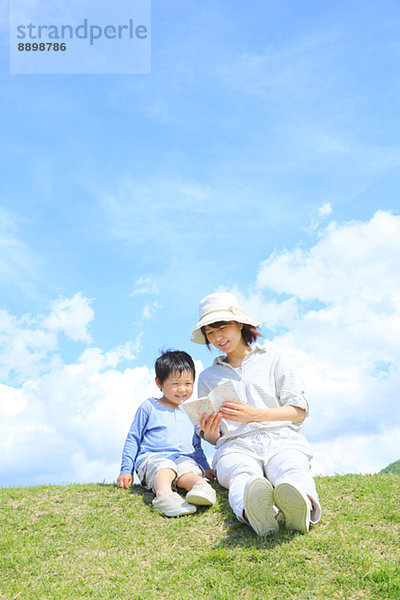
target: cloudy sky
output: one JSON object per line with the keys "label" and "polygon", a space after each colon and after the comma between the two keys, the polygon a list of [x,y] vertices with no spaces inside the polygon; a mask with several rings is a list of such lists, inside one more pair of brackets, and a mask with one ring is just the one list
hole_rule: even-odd
{"label": "cloudy sky", "polygon": [[115,480],[118,473],[122,445],[137,405],[155,392],[153,364],[161,348],[181,348],[192,354],[200,371],[215,355],[189,341],[201,297],[219,289],[236,292],[244,309],[260,321],[262,334],[287,349],[305,374],[312,410],[303,430],[315,448],[314,472],[320,474],[375,472],[400,458],[400,198],[400,115],[400,5],[395,1],[240,0],[152,0],[152,66],[150,75],[9,75],[9,3],[1,0],[0,33],[0,157],[0,486]]}

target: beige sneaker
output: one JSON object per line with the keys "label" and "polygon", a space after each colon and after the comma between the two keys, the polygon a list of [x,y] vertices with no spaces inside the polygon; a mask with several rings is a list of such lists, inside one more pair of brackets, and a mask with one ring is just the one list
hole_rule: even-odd
{"label": "beige sneaker", "polygon": [[272,485],[265,477],[254,476],[249,479],[246,485],[244,493],[244,510],[245,516],[251,526],[259,536],[265,536],[272,533],[276,533],[279,529],[278,523],[274,515],[274,493]]}
{"label": "beige sneaker", "polygon": [[174,517],[187,514],[196,513],[196,507],[189,503],[184,500],[177,492],[171,492],[159,499],[154,498],[152,502],[153,508],[158,511],[169,517]]}
{"label": "beige sneaker", "polygon": [[216,493],[214,489],[206,482],[197,482],[193,487],[185,496],[186,501],[194,505],[203,505],[210,506],[216,504]]}
{"label": "beige sneaker", "polygon": [[292,484],[290,483],[280,483],[275,490],[275,502],[279,509],[283,512],[286,522],[286,527],[304,533],[308,532],[310,527],[311,502],[308,497]]}

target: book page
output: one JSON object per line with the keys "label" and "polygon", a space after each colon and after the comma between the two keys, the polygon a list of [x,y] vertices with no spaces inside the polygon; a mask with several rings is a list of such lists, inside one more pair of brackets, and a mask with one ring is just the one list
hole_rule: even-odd
{"label": "book page", "polygon": [[210,392],[209,396],[211,400],[214,410],[218,410],[222,406],[224,402],[233,401],[242,402],[238,395],[236,391],[233,383],[230,379],[220,384]]}

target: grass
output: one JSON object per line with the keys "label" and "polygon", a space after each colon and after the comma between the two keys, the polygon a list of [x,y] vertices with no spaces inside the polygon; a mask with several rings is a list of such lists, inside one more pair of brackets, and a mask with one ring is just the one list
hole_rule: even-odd
{"label": "grass", "polygon": [[218,504],[210,509],[202,508],[194,515],[173,519],[165,518],[152,510],[151,493],[137,486],[128,491],[102,484],[0,489],[0,599],[5,600],[102,598],[123,600],[250,599],[318,599],[369,600],[398,599],[400,594],[399,551],[399,507],[400,475],[352,475],[318,478],[317,483],[323,508],[323,519],[306,535],[286,531],[282,523],[278,534],[265,539],[258,538],[252,530],[236,520],[229,508],[226,491],[217,486]]}

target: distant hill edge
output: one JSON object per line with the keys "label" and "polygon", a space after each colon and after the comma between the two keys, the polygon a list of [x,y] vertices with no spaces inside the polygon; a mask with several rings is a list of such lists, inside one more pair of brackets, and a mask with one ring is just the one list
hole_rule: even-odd
{"label": "distant hill edge", "polygon": [[386,474],[389,473],[396,474],[400,474],[400,460],[398,460],[390,464],[379,472],[382,474]]}

